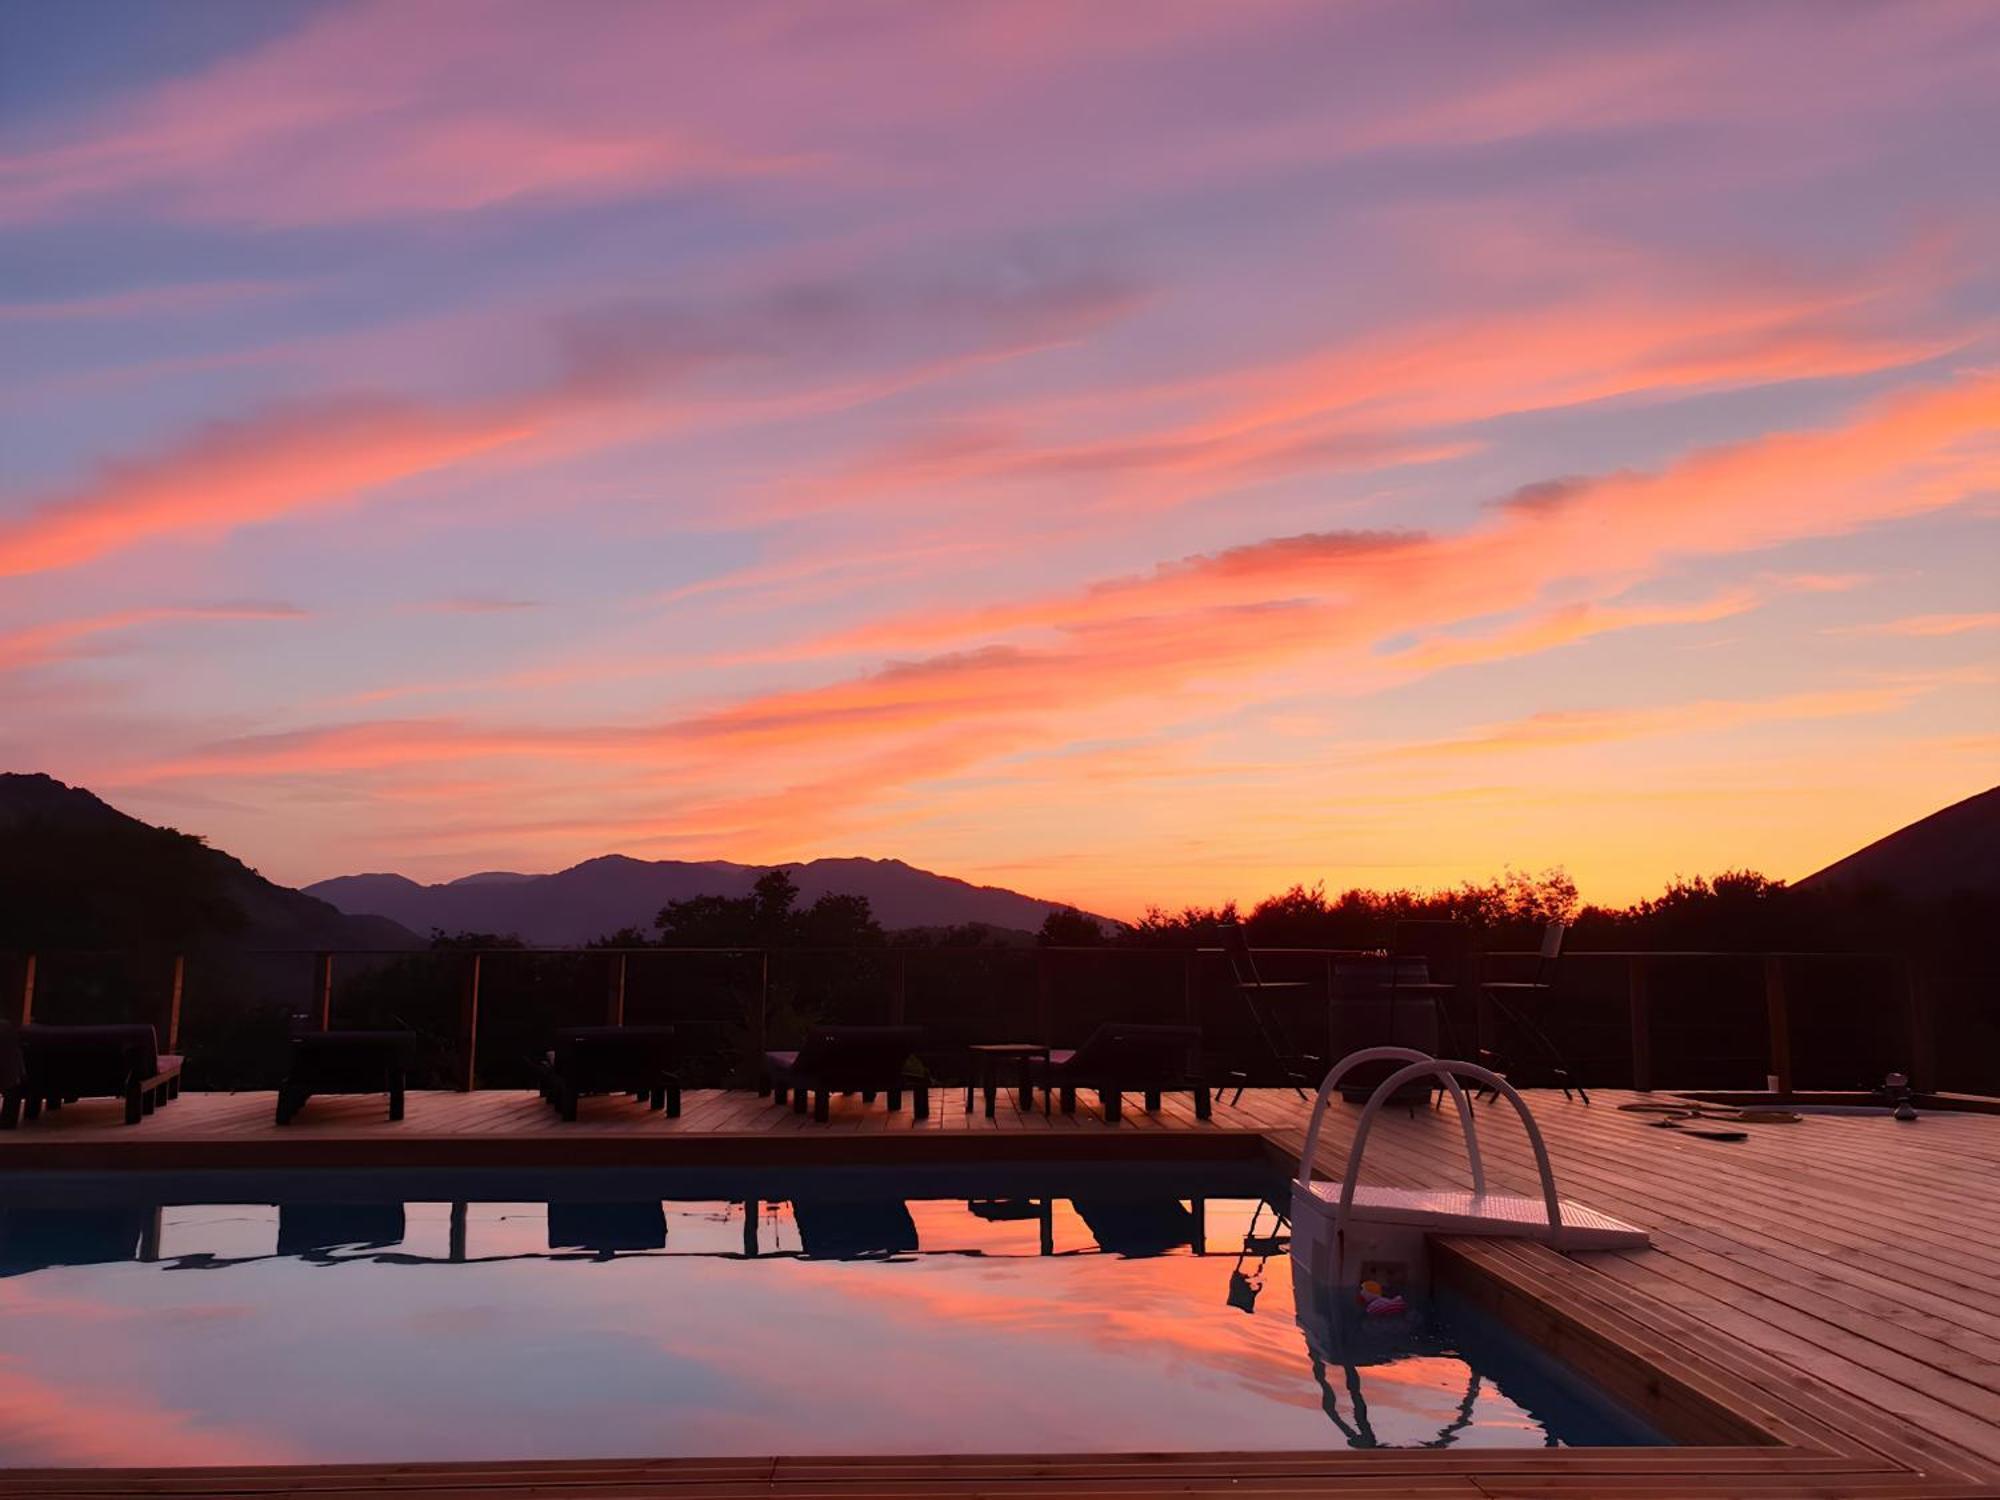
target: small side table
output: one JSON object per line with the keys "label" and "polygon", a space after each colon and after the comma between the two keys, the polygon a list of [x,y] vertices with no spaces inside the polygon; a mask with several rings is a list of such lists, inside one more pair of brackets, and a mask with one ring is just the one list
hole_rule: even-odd
{"label": "small side table", "polygon": [[1009,1058],[1018,1062],[1020,1103],[1023,1109],[1033,1109],[1030,1063],[1037,1058],[1048,1061],[1051,1049],[1047,1045],[1023,1043],[998,1043],[994,1044],[975,1044],[969,1047],[969,1062],[965,1109],[970,1113],[975,1085],[983,1091],[985,1113],[988,1119],[995,1118],[997,1084],[1003,1066]]}

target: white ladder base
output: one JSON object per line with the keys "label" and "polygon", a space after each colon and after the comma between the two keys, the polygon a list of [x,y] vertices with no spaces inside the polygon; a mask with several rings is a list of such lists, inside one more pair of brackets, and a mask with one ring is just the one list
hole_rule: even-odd
{"label": "white ladder base", "polygon": [[[1542,1197],[1451,1189],[1415,1189],[1356,1185],[1349,1216],[1353,1223],[1391,1224],[1435,1234],[1532,1238],[1566,1250],[1644,1248],[1650,1245],[1648,1232],[1586,1205],[1562,1198],[1559,1227],[1551,1234]],[[1294,1219],[1303,1211],[1330,1219],[1337,1213],[1342,1184],[1322,1180],[1311,1184],[1309,1194],[1299,1192],[1300,1184],[1294,1184]]]}

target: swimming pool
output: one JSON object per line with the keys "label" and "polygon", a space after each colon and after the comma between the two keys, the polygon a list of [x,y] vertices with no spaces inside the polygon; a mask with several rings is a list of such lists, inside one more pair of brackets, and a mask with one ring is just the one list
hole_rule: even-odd
{"label": "swimming pool", "polygon": [[1263,1167],[1157,1164],[1083,1168],[817,1169],[805,1171],[328,1172],[19,1177],[0,1181],[0,1466],[192,1465],[653,1456],[1278,1451],[1385,1446],[1633,1445],[1665,1440],[1477,1310],[1441,1301],[1404,1320],[1300,1322],[1277,1214],[1286,1186]]}

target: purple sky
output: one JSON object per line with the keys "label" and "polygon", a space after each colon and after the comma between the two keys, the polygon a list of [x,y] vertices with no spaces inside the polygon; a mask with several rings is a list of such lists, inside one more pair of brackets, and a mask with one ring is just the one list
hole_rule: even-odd
{"label": "purple sky", "polygon": [[599,852],[760,860],[878,853],[1131,915],[1146,902],[1255,897],[1291,882],[1426,884],[1560,863],[1606,900],[1731,864],[1794,877],[1996,778],[2000,375],[1995,366],[2000,9],[1990,4],[1635,5],[256,3],[0,7],[0,749],[9,768],[45,770],[220,843],[289,882],[375,867],[440,879],[487,867],[550,869]]}

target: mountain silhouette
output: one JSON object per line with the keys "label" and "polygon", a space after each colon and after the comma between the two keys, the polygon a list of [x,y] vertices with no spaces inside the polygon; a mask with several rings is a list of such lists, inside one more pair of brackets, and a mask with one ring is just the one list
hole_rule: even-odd
{"label": "mountain silhouette", "polygon": [[[414,930],[472,931],[514,935],[531,944],[564,945],[585,942],[628,926],[650,930],[657,912],[667,903],[697,896],[743,897],[766,867],[725,862],[647,861],[613,853],[546,875],[487,872],[429,886],[395,874],[367,874],[330,878],[304,888],[347,913],[381,915]],[[885,929],[976,925],[1031,932],[1062,905],[922,870],[901,861],[863,858],[825,858],[789,865],[803,906],[826,894],[863,896]]]}
{"label": "mountain silhouette", "polygon": [[330,950],[419,947],[419,938],[390,919],[345,914],[325,902],[267,880],[237,859],[194,836],[145,823],[112,807],[86,790],[41,774],[0,773],[0,949],[103,949],[151,945],[187,947],[213,941],[235,948],[300,948]]}
{"label": "mountain silhouette", "polygon": [[1963,891],[1989,896],[2000,895],[2000,787],[1995,787],[1942,809],[1876,841],[1797,883],[1809,889],[1850,889],[1881,888],[1913,900],[1939,899]]}

